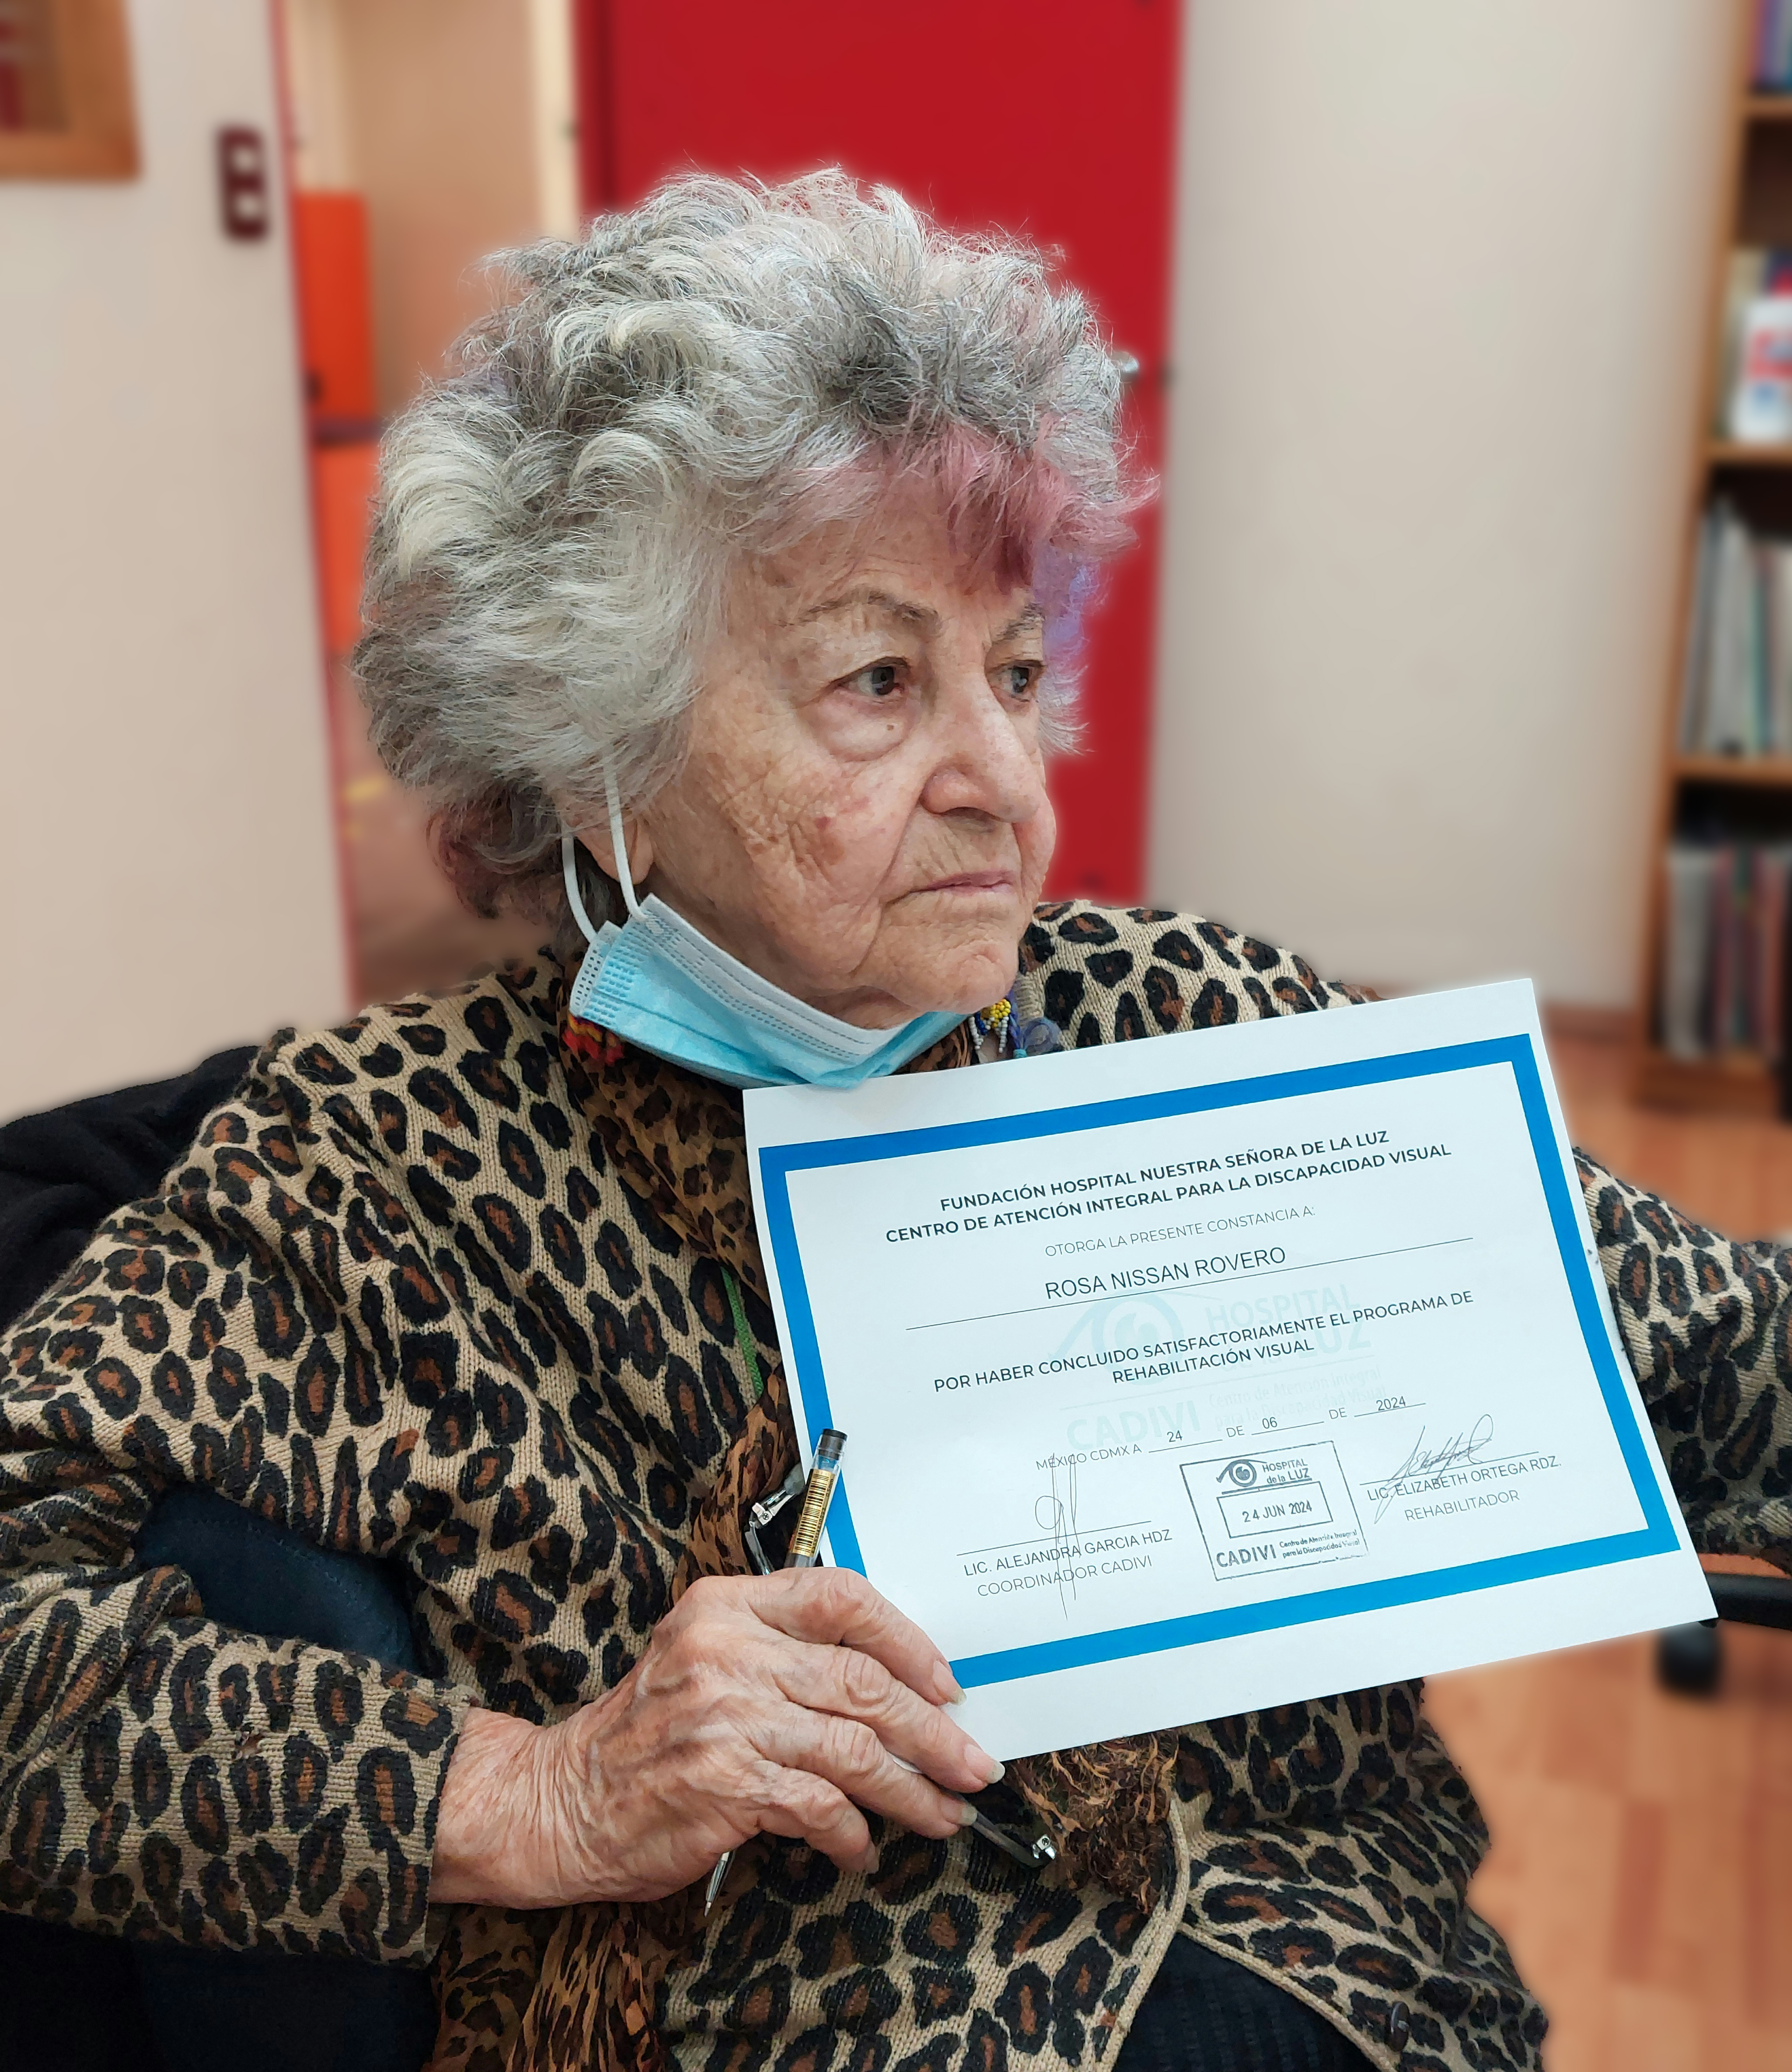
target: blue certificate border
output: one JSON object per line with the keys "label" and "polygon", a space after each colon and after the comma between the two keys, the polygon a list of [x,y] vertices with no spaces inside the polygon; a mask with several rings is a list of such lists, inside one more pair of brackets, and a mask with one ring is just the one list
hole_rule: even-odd
{"label": "blue certificate border", "polygon": [[[812,1445],[832,1419],[827,1383],[790,1206],[788,1178],[794,1171],[857,1165],[943,1150],[982,1147],[1503,1064],[1511,1069],[1581,1335],[1645,1522],[1642,1529],[1538,1551],[987,1653],[954,1662],[957,1679],[968,1688],[1360,1612],[1410,1604],[1669,1552],[1679,1544],[1606,1329],[1585,1244],[1580,1209],[1564,1171],[1530,1037],[1519,1035],[1103,1101],[1015,1116],[767,1148],[758,1154],[762,1200]],[[841,1482],[828,1520],[829,1542],[838,1560],[863,1572],[864,1565],[846,1493],[849,1476]]]}

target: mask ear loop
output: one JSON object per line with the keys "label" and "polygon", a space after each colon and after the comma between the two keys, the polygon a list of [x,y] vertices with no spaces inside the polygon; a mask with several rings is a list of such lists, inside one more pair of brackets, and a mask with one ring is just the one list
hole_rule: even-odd
{"label": "mask ear loop", "polygon": [[633,882],[624,836],[619,797],[611,764],[606,757],[602,767],[608,809],[609,827],[616,865],[616,874],[629,916],[636,917],[640,912]]}
{"label": "mask ear loop", "polygon": [[[610,835],[618,867],[618,879],[630,917],[640,913],[628,861],[619,800],[611,767],[606,758],[603,770]],[[571,832],[563,830],[561,842],[562,867],[565,891],[572,914],[590,944],[596,945],[599,934],[590,921],[579,888],[576,862],[577,838]]]}
{"label": "mask ear loop", "polygon": [[578,883],[576,864],[576,837],[569,832],[563,832],[561,841],[563,875],[566,894],[571,912],[590,944],[595,946],[598,938],[585,906]]}

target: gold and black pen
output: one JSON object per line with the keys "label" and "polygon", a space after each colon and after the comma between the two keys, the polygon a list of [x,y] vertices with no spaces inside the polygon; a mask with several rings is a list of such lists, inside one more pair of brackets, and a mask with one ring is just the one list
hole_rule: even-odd
{"label": "gold and black pen", "polygon": [[[817,1564],[819,1544],[838,1477],[846,1435],[829,1427],[820,1434],[804,1490],[802,1506],[783,1566],[787,1568],[806,1568]],[[1050,1841],[1042,1836],[1030,1848],[1002,1830],[973,1807],[969,1826],[999,1849],[1028,1868],[1035,1868],[1056,1855]],[[734,1854],[730,1849],[717,1861],[706,1888],[705,1914],[713,1910]]]}
{"label": "gold and black pen", "polygon": [[[836,1484],[846,1434],[828,1427],[820,1436],[804,1489],[802,1505],[783,1565],[787,1568],[807,1568],[817,1565],[820,1536]],[[726,1877],[734,1851],[726,1850],[714,1865],[705,1891],[705,1915],[712,1911]]]}
{"label": "gold and black pen", "polygon": [[787,1568],[808,1568],[818,1564],[820,1540],[837,1480],[846,1435],[829,1427],[820,1434],[808,1478],[801,1509],[784,1565]]}

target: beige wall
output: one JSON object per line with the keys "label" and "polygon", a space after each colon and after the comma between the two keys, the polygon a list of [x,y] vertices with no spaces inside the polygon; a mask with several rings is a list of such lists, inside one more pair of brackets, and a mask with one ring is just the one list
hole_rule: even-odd
{"label": "beige wall", "polygon": [[286,238],[232,244],[220,232],[213,162],[215,126],[246,121],[277,136],[267,13],[246,0],[138,0],[130,10],[144,172],[134,183],[0,183],[0,1116],[82,1093],[181,1071],[212,1048],[340,1014],[346,992]]}
{"label": "beige wall", "polygon": [[295,96],[302,140],[298,176],[304,185],[357,187],[368,202],[380,408],[388,413],[403,408],[424,377],[438,372],[452,341],[490,306],[490,290],[479,263],[494,250],[574,226],[566,0],[296,0],[290,20]]}
{"label": "beige wall", "polygon": [[1295,944],[1335,974],[1412,988],[1523,973],[1558,1001],[1620,1005],[1634,994],[1680,532],[1679,493],[1708,298],[1707,249],[1723,157],[1729,7],[1705,0],[1190,0],[1150,894]]}

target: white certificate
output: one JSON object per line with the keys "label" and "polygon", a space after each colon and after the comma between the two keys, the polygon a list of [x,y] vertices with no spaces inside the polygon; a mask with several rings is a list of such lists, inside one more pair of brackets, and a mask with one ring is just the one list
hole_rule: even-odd
{"label": "white certificate", "polygon": [[830,1558],[862,1572],[943,1648],[968,1694],[962,1724],[1001,1759],[1710,1617],[1712,1607],[1613,1325],[1528,985],[1507,984],[871,1083],[847,1093],[806,1088],[749,1092],[745,1106],[758,1221],[804,1453],[830,1424],[849,1436],[828,1533]]}

